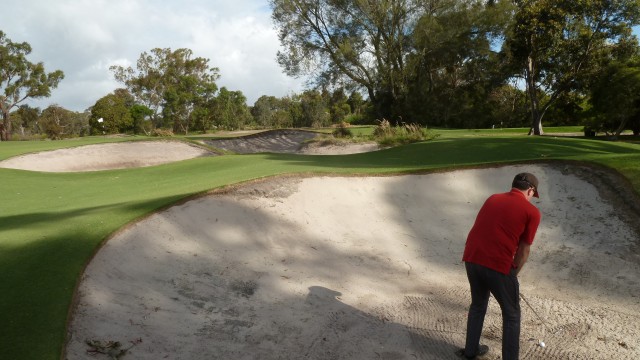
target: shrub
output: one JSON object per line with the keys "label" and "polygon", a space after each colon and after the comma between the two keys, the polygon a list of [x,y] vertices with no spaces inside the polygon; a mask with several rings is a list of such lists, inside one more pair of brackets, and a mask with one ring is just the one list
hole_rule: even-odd
{"label": "shrub", "polygon": [[431,131],[426,129],[415,123],[409,124],[404,123],[400,126],[395,127],[390,124],[388,120],[383,119],[374,130],[373,135],[374,139],[382,146],[394,146],[432,139],[438,136]]}
{"label": "shrub", "polygon": [[383,119],[377,122],[379,123],[376,127],[373,132],[373,134],[374,138],[378,139],[379,138],[383,138],[393,136],[395,135],[395,130],[391,125],[388,120],[387,120],[383,118]]}
{"label": "shrub", "polygon": [[352,125],[371,125],[372,123],[371,119],[362,114],[350,114],[345,117],[344,121]]}
{"label": "shrub", "polygon": [[349,124],[345,122],[341,122],[333,131],[332,133],[334,137],[339,138],[349,138],[353,137],[351,130],[347,127],[351,126]]}
{"label": "shrub", "polygon": [[400,134],[408,139],[418,141],[426,140],[425,139],[427,136],[426,129],[424,129],[418,124],[413,123],[411,124],[407,124],[403,123],[403,124],[400,128],[399,134]]}

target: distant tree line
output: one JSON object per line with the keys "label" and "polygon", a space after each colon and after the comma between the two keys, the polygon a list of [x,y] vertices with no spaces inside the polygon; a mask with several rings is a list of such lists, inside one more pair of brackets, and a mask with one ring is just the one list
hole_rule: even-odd
{"label": "distant tree line", "polygon": [[369,106],[359,93],[355,92],[347,96],[341,88],[332,92],[312,90],[279,98],[272,96],[261,96],[252,107],[246,105],[246,99],[241,91],[230,91],[223,87],[216,94],[208,108],[193,108],[194,117],[190,120],[175,120],[181,118],[174,116],[166,116],[164,111],[159,111],[155,118],[153,110],[136,102],[134,97],[127,89],[121,88],[105,96],[84,112],[76,112],[65,109],[57,105],[52,105],[43,110],[25,105],[21,105],[11,113],[11,118],[13,133],[20,139],[32,139],[43,138],[58,139],[77,136],[119,134],[133,134],[165,136],[171,134],[206,133],[221,130],[286,128],[303,127],[319,128],[347,122],[353,124],[364,124],[369,123],[365,115]]}
{"label": "distant tree line", "polygon": [[10,139],[11,135],[61,137],[95,134],[127,133],[157,135],[215,131],[221,129],[296,127],[322,127],[340,123],[373,124],[384,119],[394,123],[413,123],[433,127],[457,128],[528,127],[531,134],[543,134],[542,121],[547,125],[585,125],[587,132],[605,131],[615,135],[628,128],[640,135],[640,48],[631,28],[640,23],[640,0],[396,0],[374,1],[348,0],[271,0],[272,17],[278,29],[282,48],[277,60],[288,75],[308,78],[308,91],[279,98],[265,94],[250,107],[243,92],[218,87],[219,69],[210,66],[208,59],[195,56],[190,49],[154,49],[142,53],[134,67],[111,66],[114,78],[124,86],[105,96],[84,112],[78,113],[53,105],[43,110],[31,108],[23,103],[26,99],[48,97],[65,75],[61,71],[45,72],[43,63],[33,64],[25,57],[32,51],[28,43],[14,43],[0,31],[0,140]]}
{"label": "distant tree line", "polygon": [[367,92],[375,117],[434,126],[462,128],[487,127],[498,123],[507,126],[528,126],[533,134],[542,134],[542,118],[549,124],[576,122],[588,108],[603,110],[594,106],[597,87],[608,80],[600,78],[612,61],[622,67],[637,63],[630,60],[638,57],[638,42],[631,29],[640,22],[640,0],[396,0],[374,1],[350,0],[270,0],[283,51],[277,55],[280,65],[290,76],[307,76],[318,86],[339,85]]}

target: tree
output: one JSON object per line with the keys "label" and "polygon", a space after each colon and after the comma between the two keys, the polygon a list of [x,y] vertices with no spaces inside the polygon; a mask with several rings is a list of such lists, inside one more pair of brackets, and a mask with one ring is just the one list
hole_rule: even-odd
{"label": "tree", "polygon": [[637,46],[637,41],[632,37],[631,27],[638,24],[640,17],[640,0],[514,0],[518,7],[512,24],[506,36],[502,51],[506,60],[516,72],[522,74],[529,99],[531,122],[531,133],[538,135],[543,133],[542,120],[549,107],[563,95],[574,90],[583,91],[588,79],[596,73],[600,65],[631,47]]}
{"label": "tree", "polygon": [[242,128],[251,121],[251,115],[246,104],[246,98],[241,91],[229,91],[226,87],[222,87],[214,100],[213,117],[220,128],[231,130]]}
{"label": "tree", "polygon": [[136,70],[130,67],[114,66],[110,67],[117,81],[123,83],[139,103],[145,106],[153,111],[152,120],[155,127],[172,126],[175,132],[187,133],[194,119],[194,112],[198,107],[208,103],[214,96],[217,89],[215,82],[219,77],[218,68],[209,68],[208,59],[197,57],[193,58],[193,51],[183,48],[177,50],[154,48],[150,54],[146,52],[142,53],[138,61]]}
{"label": "tree", "polygon": [[345,117],[351,113],[351,109],[348,103],[348,99],[345,94],[343,88],[337,88],[332,93],[329,100],[330,120],[332,123],[337,124],[341,123],[345,118]]}
{"label": "tree", "polygon": [[612,133],[617,136],[630,125],[635,135],[640,135],[640,58],[633,62],[618,62],[610,64],[598,77],[592,89],[591,96],[592,111],[595,118],[591,127],[595,130],[600,129]]}
{"label": "tree", "polygon": [[292,127],[298,124],[304,123],[304,116],[302,104],[301,99],[301,95],[292,95],[290,96],[286,96],[280,99],[280,106],[279,110],[275,114],[275,122],[277,126],[282,128],[287,127]]}
{"label": "tree", "polygon": [[445,1],[432,2],[429,10],[422,14],[413,33],[414,51],[410,54],[408,64],[410,69],[409,98],[406,115],[410,115],[412,121],[433,125],[448,127],[479,127],[491,122],[488,115],[491,111],[488,99],[495,88],[503,85],[509,75],[499,71],[497,54],[492,48],[492,43],[502,35],[508,23],[513,6],[507,1],[463,1],[449,0]]}
{"label": "tree", "polygon": [[86,114],[78,113],[65,109],[58,105],[54,104],[46,108],[42,113],[40,117],[39,124],[42,129],[50,139],[54,140],[66,138],[79,135],[83,135],[88,123]]}
{"label": "tree", "polygon": [[270,0],[273,11],[272,17],[279,30],[279,39],[285,50],[278,53],[278,61],[287,74],[294,76],[311,75],[320,84],[344,82],[365,90],[379,117],[391,117],[400,114],[401,110],[397,105],[402,103],[407,91],[406,57],[411,50],[411,32],[420,11],[420,1],[412,0],[393,0],[375,1],[353,0]]}
{"label": "tree", "polygon": [[89,122],[91,130],[91,134],[107,134],[124,133],[133,130],[133,118],[130,110],[133,105],[133,97],[124,89],[119,89],[109,94],[98,100],[91,108],[91,113]]}
{"label": "tree", "polygon": [[279,98],[264,95],[257,100],[251,110],[255,122],[260,126],[264,128],[284,128],[294,126],[294,123],[298,124],[301,123],[302,113],[300,107],[299,96]]}
{"label": "tree", "polygon": [[356,91],[352,91],[347,100],[348,105],[349,104],[350,108],[350,112],[353,114],[359,115],[363,113],[365,110],[365,101],[360,93]]}
{"label": "tree", "polygon": [[20,135],[23,137],[30,135],[38,134],[41,132],[38,123],[41,112],[39,108],[33,108],[25,104],[18,107],[11,115],[11,119],[12,123],[18,127]]}
{"label": "tree", "polygon": [[491,125],[497,128],[510,127],[527,127],[530,121],[527,115],[526,94],[514,84],[507,84],[495,88],[490,94],[488,99],[491,103],[490,110],[491,108],[490,116],[493,121]]}
{"label": "tree", "polygon": [[310,127],[317,128],[329,125],[329,121],[330,121],[328,105],[326,101],[320,92],[313,90],[304,91],[300,98],[300,104],[302,112],[302,116],[299,120],[302,122],[294,123],[295,126],[304,127]]}
{"label": "tree", "polygon": [[129,109],[133,123],[133,130],[134,134],[138,134],[143,133],[147,135],[150,135],[152,127],[148,119],[153,115],[153,111],[144,105],[139,104],[135,104]]}
{"label": "tree", "polygon": [[214,97],[218,87],[215,82],[219,77],[218,68],[209,68],[208,59],[199,57],[192,58],[193,52],[188,49],[179,49],[173,52],[165,49],[165,56],[167,67],[164,77],[165,89],[163,100],[163,118],[172,120],[174,133],[188,134],[191,124],[194,119],[193,115],[199,104],[206,104]]}
{"label": "tree", "polygon": [[254,120],[260,127],[266,128],[273,127],[275,122],[274,119],[274,114],[278,108],[278,101],[277,97],[264,95],[258,98],[251,109],[251,113],[254,118]]}
{"label": "tree", "polygon": [[151,50],[151,54],[144,52],[139,57],[135,71],[132,67],[112,66],[109,68],[114,74],[115,79],[125,85],[130,92],[135,98],[137,102],[141,103],[152,111],[152,121],[155,127],[160,127],[162,124],[159,118],[158,119],[161,110],[165,86],[163,76],[165,70],[164,57],[165,49],[156,48]]}
{"label": "tree", "polygon": [[0,111],[2,115],[2,121],[0,125],[0,141],[5,141],[10,139],[12,131],[12,124],[10,118],[10,113],[12,109],[28,98],[36,98],[49,97],[52,89],[57,87],[59,83],[64,77],[63,71],[57,70],[46,74],[43,63],[32,63],[27,60],[26,56],[31,53],[31,47],[27,42],[15,43],[6,37],[5,33],[0,30]]}

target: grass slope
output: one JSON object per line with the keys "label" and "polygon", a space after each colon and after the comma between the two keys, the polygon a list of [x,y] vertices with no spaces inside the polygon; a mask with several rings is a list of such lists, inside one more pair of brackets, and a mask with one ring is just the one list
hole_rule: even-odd
{"label": "grass slope", "polygon": [[[227,185],[258,178],[288,173],[378,174],[416,172],[472,166],[494,163],[509,163],[558,159],[595,162],[618,170],[632,182],[636,189],[640,189],[640,145],[603,142],[589,140],[540,137],[500,137],[445,138],[371,153],[338,156],[311,156],[280,154],[241,155],[201,158],[147,168],[81,173],[42,173],[0,168],[0,183],[3,189],[0,204],[0,308],[0,322],[3,326],[0,335],[1,359],[59,359],[64,340],[67,315],[75,287],[82,270],[102,241],[127,223],[189,196]],[[74,146],[82,142],[19,142],[0,143],[0,159],[12,155],[57,147]],[[83,143],[96,143],[95,137]]]}

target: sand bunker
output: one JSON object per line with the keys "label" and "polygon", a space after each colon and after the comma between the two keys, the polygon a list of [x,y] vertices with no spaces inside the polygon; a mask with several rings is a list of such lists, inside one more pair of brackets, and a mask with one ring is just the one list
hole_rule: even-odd
{"label": "sand bunker", "polygon": [[[545,319],[543,324],[523,301],[521,359],[626,359],[640,356],[640,299],[638,234],[629,224],[638,222],[638,215],[627,213],[619,197],[627,195],[590,184],[597,174],[589,168],[532,165],[389,177],[350,177],[278,178],[246,185],[233,191],[199,198],[150,216],[109,239],[88,266],[80,284],[65,356],[69,359],[86,359],[88,352],[106,360],[107,355],[96,353],[117,342],[129,349],[122,359],[455,359],[454,350],[463,344],[469,293],[463,265],[460,260],[467,233],[481,204],[490,193],[507,191],[514,174],[525,170],[535,173],[541,181],[541,198],[534,201],[544,216],[528,262],[520,278],[522,292],[537,313]],[[492,347],[487,359],[500,359],[501,321],[497,304],[491,300],[482,341]]]}
{"label": "sand bunker", "polygon": [[205,156],[210,156],[214,154],[205,149],[182,142],[176,141],[136,141],[132,142],[125,142],[90,145],[56,150],[18,156],[0,162],[0,167],[27,170],[49,172],[70,172],[93,171],[151,166]]}
{"label": "sand bunker", "polygon": [[[114,143],[90,145],[23,155],[0,161],[0,168],[7,168],[47,172],[77,172],[129,168],[151,166],[205,156],[212,156],[217,155],[209,150],[178,141],[135,141]],[[375,143],[351,143],[335,144],[307,143],[306,141],[314,138],[319,135],[315,132],[292,130],[273,130],[236,138],[217,140],[206,140],[202,142],[217,148],[241,154],[269,152],[278,153],[294,153],[312,155],[339,155],[375,151],[380,147]]]}
{"label": "sand bunker", "polygon": [[271,130],[250,135],[227,139],[207,140],[203,142],[209,145],[221,149],[241,154],[266,152],[285,153],[294,153],[312,155],[334,155],[349,154],[374,151],[380,147],[375,142],[365,143],[321,144],[308,141],[320,136],[316,132],[293,130]]}

